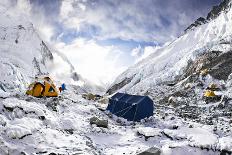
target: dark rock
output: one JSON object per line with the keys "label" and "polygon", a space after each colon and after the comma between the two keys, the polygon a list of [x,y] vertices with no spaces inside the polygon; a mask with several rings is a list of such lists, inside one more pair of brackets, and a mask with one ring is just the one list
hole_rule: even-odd
{"label": "dark rock", "polygon": [[170,120],[175,120],[175,117],[171,117]]}
{"label": "dark rock", "polygon": [[20,155],[28,155],[24,152],[20,152]]}
{"label": "dark rock", "polygon": [[160,155],[161,154],[161,150],[160,149],[155,147],[152,147],[150,148],[145,151],[138,154],[136,155]]}
{"label": "dark rock", "polygon": [[231,155],[232,153],[231,151],[226,150],[222,150],[220,153],[220,155]]}
{"label": "dark rock", "polygon": [[172,137],[164,132],[162,130],[162,134],[166,136],[168,138],[172,140],[173,140],[173,137]]}
{"label": "dark rock", "polygon": [[166,85],[171,87],[176,85],[176,83],[166,83],[168,84]]}
{"label": "dark rock", "polygon": [[199,26],[200,25],[207,23],[207,20],[205,18],[201,17],[199,18],[193,23],[184,30],[186,33],[187,31]]}
{"label": "dark rock", "polygon": [[71,76],[74,81],[79,81],[80,79],[80,75],[75,72],[74,73],[73,72]]}
{"label": "dark rock", "polygon": [[13,112],[14,108],[12,107],[7,107],[4,105],[3,107],[8,111]]}
{"label": "dark rock", "polygon": [[217,127],[214,127],[213,131],[216,132],[217,131]]}
{"label": "dark rock", "polygon": [[46,151],[40,151],[35,154],[44,154],[48,152]]}
{"label": "dark rock", "polygon": [[91,119],[90,117],[90,124],[93,125],[91,124],[96,124],[98,128],[99,127],[108,128],[108,120],[101,120],[96,117],[92,117]]}
{"label": "dark rock", "polygon": [[65,129],[66,132],[70,134],[73,134],[74,132],[74,130],[72,129]]}
{"label": "dark rock", "polygon": [[22,25],[18,25],[18,29],[24,29],[25,31],[25,29]]}
{"label": "dark rock", "polygon": [[189,125],[189,128],[193,128],[193,125]]}
{"label": "dark rock", "polygon": [[[50,50],[44,42],[43,40],[41,43],[42,50],[41,48],[43,58],[51,60],[55,59],[54,58],[51,51]],[[45,62],[43,59],[42,63],[44,64]]]}
{"label": "dark rock", "polygon": [[209,74],[214,78],[220,80],[227,80],[229,75],[232,73],[232,51],[227,51],[229,52],[224,53],[220,51],[205,51],[204,54],[200,55],[199,55],[197,59],[193,61],[189,61],[189,62],[184,73],[179,79],[179,82],[187,77],[194,75],[193,74],[193,73],[198,72],[204,69],[208,69],[209,70],[208,73]]}
{"label": "dark rock", "polygon": [[45,120],[45,116],[39,116],[40,121],[41,120]]}
{"label": "dark rock", "polygon": [[33,134],[28,134],[24,135],[18,139],[23,139],[24,137],[32,135]]}
{"label": "dark rock", "polygon": [[230,1],[232,0],[223,0],[219,5],[215,6],[213,6],[212,10],[209,12],[206,18],[206,19],[202,17],[199,18],[193,23],[184,30],[185,33],[189,31],[189,30],[193,30],[193,29],[210,21],[211,20],[212,20],[218,17],[221,13],[222,12],[226,12],[230,9],[228,8],[231,8],[231,4]]}
{"label": "dark rock", "polygon": [[108,89],[106,93],[111,94],[115,93],[115,92],[123,87],[127,84],[130,83],[134,76],[133,76],[129,78],[126,78],[119,83],[118,83],[114,85],[110,88]]}
{"label": "dark rock", "polygon": [[120,124],[122,123],[122,120],[121,119],[117,119],[116,122]]}
{"label": "dark rock", "polygon": [[178,126],[177,125],[173,125],[173,129],[178,129]]}
{"label": "dark rock", "polygon": [[221,12],[225,11],[226,13],[231,6],[230,3],[231,0],[223,0],[223,2],[222,2],[217,6],[213,6],[212,10],[208,13],[207,18],[207,20],[211,20],[217,18],[221,13]]}

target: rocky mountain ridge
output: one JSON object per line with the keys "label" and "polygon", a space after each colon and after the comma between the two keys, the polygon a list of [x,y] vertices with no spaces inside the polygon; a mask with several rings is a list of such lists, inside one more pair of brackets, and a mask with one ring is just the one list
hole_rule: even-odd
{"label": "rocky mountain ridge", "polygon": [[188,26],[184,31],[185,33],[190,30],[192,30],[197,27],[203,24],[207,23],[216,18],[223,12],[228,12],[231,7],[231,0],[223,0],[219,5],[215,6],[213,6],[212,10],[209,12],[206,18],[202,17],[198,18],[195,22]]}

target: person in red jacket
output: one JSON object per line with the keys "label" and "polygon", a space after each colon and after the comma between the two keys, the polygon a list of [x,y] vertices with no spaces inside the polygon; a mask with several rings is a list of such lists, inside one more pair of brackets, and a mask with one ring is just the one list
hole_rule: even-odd
{"label": "person in red jacket", "polygon": [[59,87],[59,90],[61,94],[62,88],[63,87]]}

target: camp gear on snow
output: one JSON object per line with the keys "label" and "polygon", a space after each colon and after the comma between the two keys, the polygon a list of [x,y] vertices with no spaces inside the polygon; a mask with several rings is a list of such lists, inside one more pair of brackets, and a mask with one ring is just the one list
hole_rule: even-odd
{"label": "camp gear on snow", "polygon": [[219,91],[221,89],[215,84],[214,83],[210,84],[207,88],[209,90],[215,91]]}
{"label": "camp gear on snow", "polygon": [[204,94],[205,97],[215,97],[216,96],[214,92],[215,91],[210,90],[206,90]]}
{"label": "camp gear on snow", "polygon": [[153,115],[154,105],[153,106],[153,101],[147,96],[132,95],[121,93],[117,93],[109,99],[109,103],[107,109],[105,109],[109,111],[113,114],[119,117],[122,117],[128,120],[129,121],[140,121],[140,120]]}
{"label": "camp gear on snow", "polygon": [[91,126],[92,124],[96,124],[98,128],[99,127],[102,127],[107,128],[108,126],[108,120],[101,120],[96,117],[92,117],[91,116],[90,121]]}
{"label": "camp gear on snow", "polygon": [[215,84],[213,83],[209,85],[210,90],[211,89],[215,89],[219,87]]}
{"label": "camp gear on snow", "polygon": [[95,94],[97,95],[91,94],[93,93],[89,93],[87,94],[82,94],[82,96],[84,99],[97,101],[98,100],[103,97],[100,97],[102,96]]}
{"label": "camp gear on snow", "polygon": [[203,98],[206,102],[207,103],[213,102],[217,102],[221,100],[221,95],[216,95],[214,91],[210,90],[206,90],[204,94],[204,97]]}
{"label": "camp gear on snow", "polygon": [[209,73],[209,69],[204,69],[200,71],[200,75],[205,76]]}
{"label": "camp gear on snow", "polygon": [[110,100],[106,97],[102,97],[104,98],[101,98],[97,101],[102,104],[107,104],[109,101]]}
{"label": "camp gear on snow", "polygon": [[94,94],[90,93],[88,94],[84,94],[81,96],[85,99],[90,100],[94,100],[95,96]]}
{"label": "camp gear on snow", "polygon": [[62,91],[62,87],[59,87],[60,94]]}
{"label": "camp gear on snow", "polygon": [[64,83],[61,85],[62,91],[66,90],[66,85]]}
{"label": "camp gear on snow", "polygon": [[58,96],[58,92],[55,85],[54,84],[52,80],[48,77],[46,77],[39,79],[37,77],[36,81],[29,85],[28,90],[26,92],[27,95],[30,95],[36,97],[44,97],[42,96],[51,97],[56,97]]}

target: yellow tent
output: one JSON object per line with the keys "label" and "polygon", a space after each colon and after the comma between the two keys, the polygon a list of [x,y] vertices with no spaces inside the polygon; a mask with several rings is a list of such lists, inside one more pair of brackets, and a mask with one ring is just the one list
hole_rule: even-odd
{"label": "yellow tent", "polygon": [[204,94],[204,97],[215,97],[217,95],[215,95],[214,91],[210,90],[206,90]]}
{"label": "yellow tent", "polygon": [[27,91],[26,92],[27,95],[30,95],[36,97],[44,97],[42,96],[51,97],[57,97],[58,95],[58,89],[57,91],[56,87],[53,82],[49,77],[45,77],[43,78],[39,80],[38,81],[36,77],[36,81],[29,85],[29,87]]}
{"label": "yellow tent", "polygon": [[200,71],[200,75],[205,76],[209,73],[209,69],[204,69]]}

